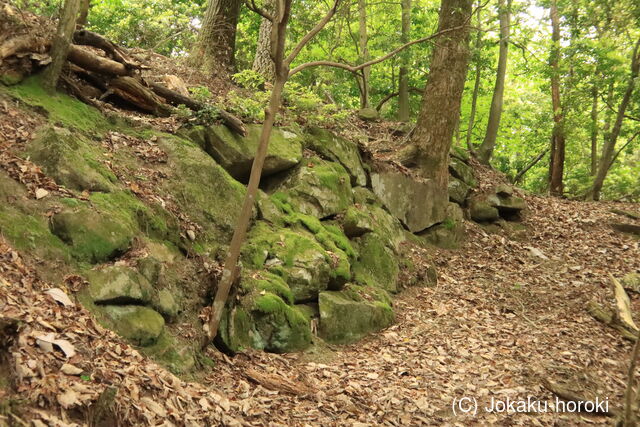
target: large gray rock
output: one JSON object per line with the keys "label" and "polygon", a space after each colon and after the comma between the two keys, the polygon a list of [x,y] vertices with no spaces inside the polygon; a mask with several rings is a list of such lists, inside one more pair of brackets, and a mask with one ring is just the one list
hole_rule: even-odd
{"label": "large gray rock", "polygon": [[462,210],[459,205],[453,203],[449,203],[447,209],[447,218],[443,222],[432,227],[424,231],[420,236],[425,238],[430,243],[438,247],[449,249],[453,249],[457,248],[464,237],[464,218]]}
{"label": "large gray rock", "polygon": [[370,288],[349,285],[344,291],[333,291],[322,292],[319,297],[320,322],[319,329],[319,335],[328,342],[339,344],[347,344],[355,342],[370,333],[387,327],[393,323],[394,315],[388,297],[384,296],[383,291],[377,292]]}
{"label": "large gray rock", "polygon": [[445,219],[445,210],[448,200],[448,194],[437,190],[434,184],[429,181],[418,181],[400,172],[389,170],[372,173],[371,178],[373,191],[392,214],[397,218],[412,232],[419,232]]}
{"label": "large gray rock", "polygon": [[148,282],[146,278],[131,268],[124,266],[112,266],[99,270],[92,270],[87,273],[86,277],[89,283],[88,291],[93,303],[112,304],[138,304],[143,305],[150,302],[154,291],[152,285]]}
{"label": "large gray rock", "polygon": [[371,122],[376,121],[380,118],[378,113],[375,109],[371,108],[363,108],[359,110],[357,114],[360,119],[364,121]]}
{"label": "large gray rock", "polygon": [[470,200],[469,207],[469,211],[471,219],[477,222],[489,222],[497,220],[499,218],[499,214],[498,209],[494,207],[491,203],[484,198],[476,197]]}
{"label": "large gray rock", "polygon": [[314,127],[309,129],[305,137],[307,146],[327,159],[341,164],[349,174],[351,178],[351,184],[355,186],[366,186],[367,182],[367,176],[362,163],[357,144],[336,135],[328,130]]}
{"label": "large gray rock", "polygon": [[477,183],[474,176],[473,169],[461,160],[455,157],[451,157],[449,165],[449,171],[455,178],[459,179],[469,186],[472,187],[476,187]]}
{"label": "large gray rock", "polygon": [[[244,137],[235,133],[223,125],[205,127],[204,138],[195,138],[200,144],[204,144],[203,148],[234,178],[244,181],[248,180],[253,162],[259,143],[262,125],[247,125],[248,135]],[[262,175],[267,176],[293,167],[299,163],[302,158],[302,140],[296,133],[286,130],[274,128],[271,133],[268,152],[264,165]]]}
{"label": "large gray rock", "polygon": [[114,330],[122,336],[137,345],[144,346],[148,346],[154,344],[162,332],[164,325],[164,319],[160,314],[150,308],[134,305],[119,306],[117,305],[107,305],[103,309]]}
{"label": "large gray rock", "polygon": [[318,158],[305,159],[303,164],[282,183],[280,190],[288,195],[288,201],[296,212],[311,215],[317,218],[323,218],[343,212],[353,203],[353,196],[350,183],[350,178],[344,167],[337,163],[324,161]]}
{"label": "large gray rock", "polygon": [[470,191],[470,187],[462,181],[453,177],[449,178],[448,188],[449,200],[456,203],[460,205],[464,204],[468,195]]}

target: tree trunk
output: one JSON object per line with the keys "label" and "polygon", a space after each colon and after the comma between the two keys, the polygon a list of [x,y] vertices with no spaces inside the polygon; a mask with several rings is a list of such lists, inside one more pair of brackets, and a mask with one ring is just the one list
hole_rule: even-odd
{"label": "tree trunk", "polygon": [[[271,33],[272,23],[269,19],[262,18],[257,46],[252,69],[262,75],[267,82],[273,82],[275,77],[275,66],[271,54]],[[270,13],[272,13],[274,9],[274,5],[273,0],[268,0],[265,5],[265,9]]]}
{"label": "tree trunk", "polygon": [[470,153],[475,155],[476,151],[472,141],[472,132],[474,125],[477,106],[477,101],[480,87],[482,64],[480,54],[481,54],[482,38],[483,32],[481,26],[481,10],[478,6],[476,14],[478,29],[475,42],[475,53],[477,56],[476,60],[474,88],[472,94],[471,109],[467,129],[466,140],[466,144]]}
{"label": "tree trunk", "polygon": [[478,151],[479,159],[483,164],[489,164],[491,158],[495,147],[502,112],[508,53],[510,30],[510,18],[511,0],[507,0],[506,6],[503,0],[499,0],[500,26],[500,40],[499,59],[496,76],[496,79],[485,137]]}
{"label": "tree trunk", "polygon": [[[361,63],[364,63],[370,60],[368,48],[367,18],[366,7],[366,0],[358,0],[359,24],[359,46]],[[370,75],[371,67],[365,67],[362,69],[360,90],[361,100],[361,108],[369,108],[370,104],[369,94],[370,96]]]}
{"label": "tree trunk", "polygon": [[560,94],[560,72],[559,67],[560,45],[560,27],[559,18],[556,0],[553,0],[551,5],[550,14],[552,26],[552,45],[550,57],[551,75],[552,104],[554,125],[552,133],[551,148],[550,179],[550,194],[554,196],[562,196],[563,192],[563,177],[565,153],[565,138],[563,116]]}
{"label": "tree trunk", "polygon": [[79,15],[76,23],[76,27],[79,28],[83,28],[87,23],[89,10],[91,6],[91,0],[81,0],[80,7]]}
{"label": "tree trunk", "polygon": [[640,40],[639,38],[634,47],[631,64],[631,71],[625,92],[622,100],[618,108],[616,118],[611,132],[604,144],[603,150],[597,174],[595,178],[592,190],[590,195],[593,200],[599,200],[603,184],[611,165],[616,143],[620,133],[623,121],[625,117],[626,110],[631,100],[635,86],[635,82],[638,77],[640,69]]}
{"label": "tree trunk", "polygon": [[469,52],[469,23],[472,11],[472,0],[442,0],[439,15],[438,32],[450,30],[436,39],[431,61],[429,73],[421,108],[411,142],[417,146],[417,154],[416,163],[424,177],[433,180],[437,197],[442,200],[436,201],[445,207],[448,200],[447,188],[448,184],[448,158],[452,139],[459,116],[461,100],[467,71]]}
{"label": "tree trunk", "polygon": [[[404,52],[401,58],[401,65],[399,70],[398,121],[408,122],[410,117],[409,94],[409,52]],[[411,0],[402,0],[402,16],[401,39],[402,44],[409,42],[410,34]]]}
{"label": "tree trunk", "polygon": [[206,73],[213,76],[226,76],[233,71],[236,31],[242,0],[208,0],[206,11],[194,54],[194,63]]}
{"label": "tree trunk", "polygon": [[76,20],[80,4],[80,0],[66,0],[64,6],[50,52],[52,60],[51,64],[46,68],[43,74],[42,84],[46,90],[51,92],[55,91],[63,66],[66,61],[72,38],[75,30]]}
{"label": "tree trunk", "polygon": [[597,172],[598,161],[598,157],[597,153],[598,149],[597,145],[598,133],[598,90],[596,85],[594,84],[592,91],[592,98],[591,121],[591,167],[590,172],[592,176],[595,176]]}

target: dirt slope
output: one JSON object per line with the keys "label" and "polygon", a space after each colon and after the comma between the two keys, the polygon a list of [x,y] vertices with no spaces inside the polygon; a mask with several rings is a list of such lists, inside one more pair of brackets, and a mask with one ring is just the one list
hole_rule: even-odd
{"label": "dirt slope", "polygon": [[[434,289],[413,289],[398,298],[397,325],[356,345],[308,355],[241,354],[232,359],[210,350],[209,355],[217,364],[201,385],[186,383],[161,370],[117,338],[94,323],[82,308],[60,306],[41,291],[52,286],[39,282],[28,266],[22,265],[19,255],[4,245],[0,259],[0,305],[4,316],[18,318],[24,323],[13,347],[13,360],[20,360],[22,380],[18,384],[19,396],[35,398],[46,411],[18,405],[15,412],[22,417],[44,420],[51,416],[81,423],[86,411],[77,410],[95,399],[108,384],[119,386],[115,411],[125,424],[165,419],[176,424],[219,422],[224,415],[227,423],[302,425],[388,424],[393,425],[474,425],[492,423],[500,425],[548,425],[558,422],[570,425],[611,422],[606,417],[548,412],[541,414],[491,414],[482,409],[493,398],[527,399],[554,402],[554,396],[540,385],[543,377],[589,396],[609,399],[611,409],[620,407],[631,345],[612,330],[591,319],[584,307],[592,297],[602,302],[609,298],[607,272],[618,276],[640,269],[638,240],[613,232],[607,223],[618,218],[608,211],[614,204],[593,204],[529,197],[530,213],[524,222],[528,231],[511,234],[488,234],[477,225],[468,225],[468,242],[458,251],[438,251],[440,281]],[[73,343],[78,354],[67,361],[60,351],[45,354],[34,339],[38,334],[50,332]],[[452,414],[453,398],[476,397],[480,408],[477,417]],[[83,377],[63,374],[60,370],[65,361],[84,370]],[[533,256],[529,248],[537,248],[548,260]],[[637,206],[615,204],[619,208],[637,211]]]}

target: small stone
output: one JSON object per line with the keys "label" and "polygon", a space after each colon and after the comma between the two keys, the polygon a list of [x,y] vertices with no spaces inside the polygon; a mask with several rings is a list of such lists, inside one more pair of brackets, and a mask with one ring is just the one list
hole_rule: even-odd
{"label": "small stone", "polygon": [[43,199],[43,198],[47,197],[50,193],[50,192],[42,188],[38,188],[35,192],[35,196],[37,200]]}
{"label": "small stone", "polygon": [[188,237],[191,241],[195,241],[196,240],[196,236],[195,232],[191,229],[190,229],[186,231],[186,233]]}

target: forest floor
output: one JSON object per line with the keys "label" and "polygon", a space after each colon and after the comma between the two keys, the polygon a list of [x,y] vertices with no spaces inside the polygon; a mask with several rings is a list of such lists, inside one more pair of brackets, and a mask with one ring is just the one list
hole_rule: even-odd
{"label": "forest floor", "polygon": [[[408,289],[396,298],[397,324],[352,346],[316,349],[315,353],[278,355],[255,352],[242,353],[230,358],[212,349],[207,353],[217,363],[199,384],[182,381],[147,360],[112,333],[101,328],[82,307],[60,307],[40,291],[47,288],[8,246],[0,244],[0,290],[0,307],[6,316],[19,318],[28,324],[17,344],[19,374],[25,378],[19,395],[34,398],[50,411],[19,412],[28,418],[76,421],[70,412],[59,413],[59,407],[71,408],[96,399],[103,386],[100,381],[120,382],[118,405],[122,421],[146,418],[150,423],[168,416],[188,425],[204,425],[203,420],[255,425],[582,425],[612,422],[609,418],[585,414],[556,413],[550,405],[545,413],[488,413],[483,409],[492,399],[526,399],[554,403],[556,398],[542,386],[544,379],[561,384],[590,399],[608,399],[610,411],[621,407],[631,346],[618,333],[592,319],[584,308],[589,300],[611,301],[608,273],[618,276],[640,269],[639,240],[614,232],[608,223],[622,218],[610,212],[611,207],[637,211],[637,204],[588,203],[527,196],[530,210],[523,220],[526,231],[513,234],[487,232],[482,227],[467,222],[467,242],[458,250],[437,250],[435,258],[440,277],[436,287]],[[90,372],[92,381],[62,374],[64,357],[58,352],[42,353],[36,344],[39,331],[56,331],[75,342],[77,353],[66,362]],[[454,398],[477,398],[478,415],[454,414]],[[640,301],[633,301],[633,306],[640,310]]]}
{"label": "forest floor", "polygon": [[[621,408],[631,347],[617,332],[595,321],[584,308],[590,300],[609,301],[611,297],[608,273],[618,276],[640,269],[639,240],[613,232],[608,223],[621,218],[609,211],[613,207],[636,211],[639,206],[629,204],[589,203],[528,196],[530,211],[523,223],[528,229],[515,240],[504,234],[488,234],[479,226],[467,223],[467,241],[460,250],[437,252],[439,280],[435,288],[408,290],[396,299],[397,323],[392,327],[362,342],[340,350],[323,363],[311,363],[297,355],[281,356],[255,353],[249,356],[242,355],[209,378],[209,384],[222,391],[242,409],[244,420],[261,424],[267,419],[285,424],[440,425],[569,425],[611,423],[611,419],[601,416],[555,412],[551,405],[556,399],[542,384],[545,380],[562,385],[589,399],[608,399],[610,411]],[[315,390],[315,396],[305,397],[274,393],[246,382],[241,372],[249,367],[299,380]],[[528,399],[550,403],[546,413],[490,413],[484,410],[492,400]],[[453,412],[454,398],[477,398],[477,416]],[[638,309],[640,300],[632,303]]]}

